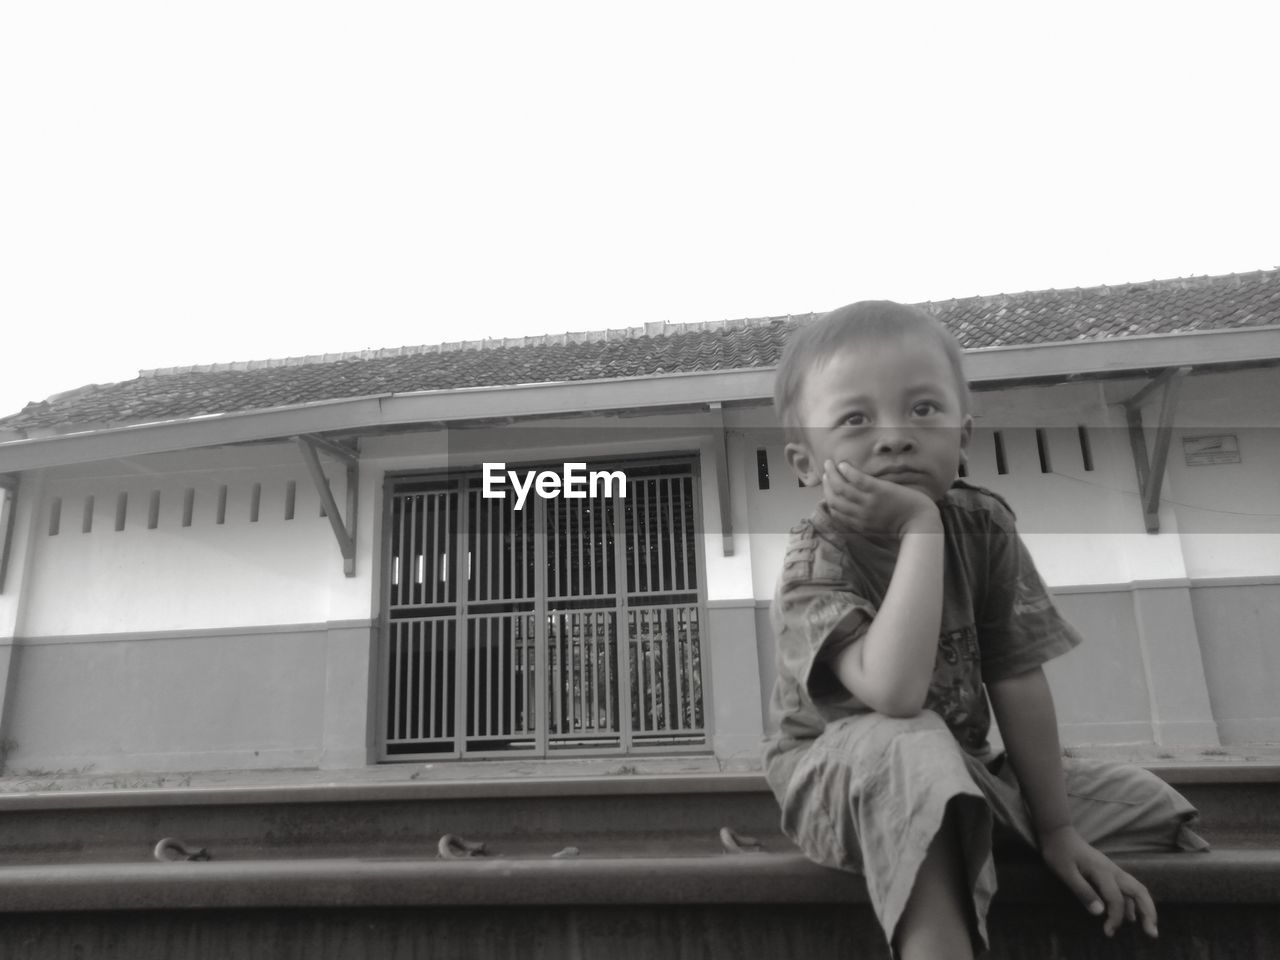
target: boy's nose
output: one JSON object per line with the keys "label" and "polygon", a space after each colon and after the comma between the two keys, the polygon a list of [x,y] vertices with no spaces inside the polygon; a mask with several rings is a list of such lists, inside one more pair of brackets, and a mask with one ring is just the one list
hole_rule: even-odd
{"label": "boy's nose", "polygon": [[876,439],[875,452],[882,455],[907,453],[912,452],[916,449],[916,441],[911,433],[896,428],[883,430]]}

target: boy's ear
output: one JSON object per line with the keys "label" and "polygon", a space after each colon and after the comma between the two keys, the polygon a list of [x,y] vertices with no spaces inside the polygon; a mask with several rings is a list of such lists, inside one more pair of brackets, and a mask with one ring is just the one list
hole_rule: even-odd
{"label": "boy's ear", "polygon": [[799,479],[807,486],[813,486],[821,481],[821,471],[815,463],[807,444],[800,442],[792,442],[785,445],[785,455],[788,463]]}

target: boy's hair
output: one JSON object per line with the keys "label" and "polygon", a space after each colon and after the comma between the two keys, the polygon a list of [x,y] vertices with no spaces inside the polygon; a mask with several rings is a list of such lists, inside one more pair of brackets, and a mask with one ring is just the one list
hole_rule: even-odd
{"label": "boy's hair", "polygon": [[967,413],[969,406],[968,386],[963,369],[961,349],[955,338],[940,322],[920,308],[891,301],[860,301],[831,311],[812,323],[799,326],[790,336],[775,374],[774,404],[788,441],[803,439],[797,408],[806,376],[814,368],[826,363],[838,350],[871,341],[922,335],[932,339],[943,348],[954,374],[963,409]]}

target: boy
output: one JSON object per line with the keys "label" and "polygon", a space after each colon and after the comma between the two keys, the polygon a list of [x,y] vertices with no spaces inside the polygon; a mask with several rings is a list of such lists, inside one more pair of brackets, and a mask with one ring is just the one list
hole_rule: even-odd
{"label": "boy", "polygon": [[[775,403],[787,437],[787,461],[806,486],[822,486],[823,500],[812,518],[793,529],[771,613],[778,646],[778,678],[772,701],[781,727],[765,748],[766,775],[781,807],[783,830],[815,862],[864,873],[873,907],[896,954],[904,958],[971,957],[986,944],[986,915],[996,883],[990,848],[993,820],[1030,843],[1111,935],[1126,918],[1156,937],[1156,911],[1146,889],[1093,845],[1116,851],[1208,848],[1188,826],[1197,813],[1181,796],[1147,771],[1115,764],[1061,759],[1053,702],[1040,665],[1081,642],[1056,611],[1015,529],[1012,513],[996,495],[956,480],[973,429],[959,346],[945,329],[922,310],[888,302],[861,302],[836,310],[793,334],[776,374]],[[1008,764],[991,754],[988,695],[1006,746]]]}

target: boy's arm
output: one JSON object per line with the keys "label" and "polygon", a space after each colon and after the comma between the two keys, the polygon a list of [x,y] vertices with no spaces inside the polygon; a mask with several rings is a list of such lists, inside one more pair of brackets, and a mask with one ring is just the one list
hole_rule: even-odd
{"label": "boy's arm", "polygon": [[864,635],[838,653],[829,664],[843,685],[868,707],[891,717],[914,716],[922,710],[931,682],[941,620],[943,584],[943,529],[937,506],[921,492],[864,474],[844,463],[837,468],[829,463],[823,479],[824,499],[832,515],[850,529],[862,533],[888,533],[899,536],[899,552],[888,589]]}
{"label": "boy's arm", "polygon": [[1157,937],[1156,910],[1146,887],[1081,838],[1071,822],[1064,782],[1056,716],[1050,689],[1041,667],[990,683],[987,688],[1008,756],[1026,799],[1044,860],[1094,915],[1105,914],[1104,931],[1110,937],[1124,920],[1136,921],[1140,915],[1146,934]]}

